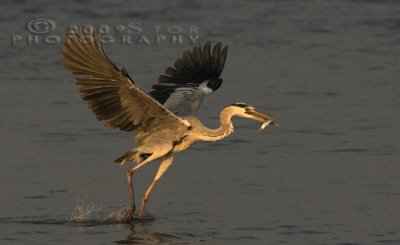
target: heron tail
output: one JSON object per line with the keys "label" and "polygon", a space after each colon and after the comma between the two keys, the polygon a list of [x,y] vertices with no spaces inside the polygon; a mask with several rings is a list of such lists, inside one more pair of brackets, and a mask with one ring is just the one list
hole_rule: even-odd
{"label": "heron tail", "polygon": [[139,160],[138,157],[137,151],[136,150],[132,150],[130,151],[129,151],[114,161],[114,162],[118,163],[122,166],[127,162],[131,161],[135,161]]}

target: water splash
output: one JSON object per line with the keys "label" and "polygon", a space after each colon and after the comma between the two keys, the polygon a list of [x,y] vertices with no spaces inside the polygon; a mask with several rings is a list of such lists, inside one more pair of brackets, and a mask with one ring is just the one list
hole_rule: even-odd
{"label": "water splash", "polygon": [[99,212],[103,209],[101,208],[97,208],[93,205],[86,205],[88,206],[82,205],[78,205],[74,210],[69,220],[70,222],[79,223],[83,223],[100,220],[100,214]]}
{"label": "water splash", "polygon": [[[108,213],[103,211],[102,207],[97,207],[93,205],[78,205],[74,210],[71,216],[68,221],[72,223],[83,224],[111,224],[128,223],[127,216],[129,209],[125,207],[117,211]],[[146,210],[145,216],[140,217],[136,214],[132,222],[146,222],[155,220],[155,216]]]}
{"label": "water splash", "polygon": [[[128,222],[127,217],[127,213],[128,215],[129,208],[124,208],[120,210],[115,212],[111,212],[109,215],[108,213],[107,217],[101,222],[110,224],[111,223],[124,223]],[[144,216],[140,217],[136,214],[133,220],[135,222],[144,222],[153,221],[155,220],[155,216],[153,214],[146,210]]]}
{"label": "water splash", "polygon": [[128,222],[127,218],[128,210],[130,209],[126,208],[123,208],[119,210],[114,212],[109,213],[102,221],[102,223],[110,224],[117,223],[126,223]]}

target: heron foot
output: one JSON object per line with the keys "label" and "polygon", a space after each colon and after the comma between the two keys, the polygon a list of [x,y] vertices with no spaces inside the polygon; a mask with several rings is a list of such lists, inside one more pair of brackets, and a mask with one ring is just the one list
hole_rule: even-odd
{"label": "heron foot", "polygon": [[129,222],[133,220],[134,219],[135,211],[135,207],[133,207],[135,206],[131,207],[128,211],[126,215],[127,219],[127,222]]}
{"label": "heron foot", "polygon": [[129,210],[126,216],[127,218],[127,222],[129,222],[133,220],[134,216],[134,211],[133,210]]}

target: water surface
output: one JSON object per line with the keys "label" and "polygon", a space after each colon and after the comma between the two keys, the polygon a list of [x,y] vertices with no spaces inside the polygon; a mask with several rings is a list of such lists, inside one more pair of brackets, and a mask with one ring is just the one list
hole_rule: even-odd
{"label": "water surface", "polygon": [[[400,217],[399,108],[400,6],[397,1],[360,1],[226,1],[207,4],[194,0],[190,4],[177,1],[150,3],[143,1],[128,3],[121,1],[69,1],[62,7],[50,1],[10,1],[3,3],[1,14],[0,143],[0,244],[319,244],[400,244]],[[59,46],[40,43],[28,46],[26,23],[35,18],[49,18],[58,25],[52,34],[61,35],[67,26],[73,24],[115,25],[141,22],[149,36],[154,38],[154,25],[165,29],[170,26],[198,26],[200,40],[222,41],[229,45],[229,54],[223,75],[224,85],[204,102],[200,117],[209,127],[217,127],[219,111],[227,104],[243,101],[280,118],[282,126],[268,128],[263,136],[257,133],[258,123],[240,119],[235,121],[236,133],[222,142],[196,144],[191,149],[176,156],[174,164],[155,188],[148,207],[155,221],[124,223],[122,218],[129,201],[125,173],[127,167],[118,167],[112,161],[134,146],[131,135],[110,130],[102,126],[80,99],[70,74],[62,70]],[[190,44],[186,39],[181,45],[172,45],[169,41],[161,45],[141,44],[123,45],[119,42],[106,46],[106,52],[119,65],[123,64],[141,87],[148,90],[165,68],[173,63]],[[139,197],[155,175],[157,163],[143,168],[133,176]],[[9,42],[14,34],[23,34],[23,40],[13,45]]]}

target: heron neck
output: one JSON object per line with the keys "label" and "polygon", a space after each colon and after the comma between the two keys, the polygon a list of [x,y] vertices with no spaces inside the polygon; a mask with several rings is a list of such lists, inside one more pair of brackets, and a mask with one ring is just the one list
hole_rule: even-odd
{"label": "heron neck", "polygon": [[234,129],[233,123],[232,122],[232,118],[234,115],[233,111],[227,107],[221,111],[220,116],[220,125],[218,128],[214,129],[210,129],[204,130],[202,134],[203,136],[203,140],[208,141],[215,141],[220,140],[226,137],[232,133],[233,133]]}

